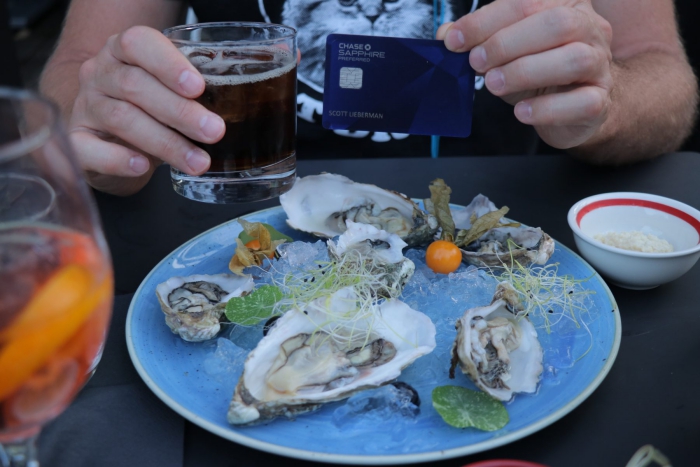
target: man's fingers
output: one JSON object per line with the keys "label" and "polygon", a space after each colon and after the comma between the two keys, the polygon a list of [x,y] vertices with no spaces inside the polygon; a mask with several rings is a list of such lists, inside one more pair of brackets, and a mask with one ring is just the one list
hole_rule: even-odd
{"label": "man's fingers", "polygon": [[200,74],[182,53],[174,46],[170,40],[157,30],[143,26],[134,26],[117,35],[110,37],[107,44],[113,56],[119,61],[142,68],[154,76],[173,91],[185,97],[191,98],[199,96],[203,92],[205,84],[204,80]]}
{"label": "man's fingers", "polygon": [[559,6],[564,6],[574,4],[580,0],[497,0],[459,19],[450,25],[443,33],[446,47],[450,50],[458,52],[465,52],[484,42],[498,31],[539,12]]}
{"label": "man's fingers", "polygon": [[69,133],[71,140],[76,150],[83,170],[103,174],[124,177],[135,177],[140,176],[152,169],[150,161],[144,156],[121,145],[105,141],[93,133],[85,130],[75,130]]}
{"label": "man's fingers", "polygon": [[110,98],[106,98],[97,105],[91,106],[91,119],[95,121],[88,127],[103,129],[106,133],[114,135],[141,150],[166,162],[184,172],[193,175],[204,173],[209,167],[210,161],[208,154],[194,145],[183,136],[171,129],[167,128],[147,114],[143,110],[128,102]]}
{"label": "man's fingers", "polygon": [[603,52],[596,48],[580,42],[574,42],[552,50],[520,58],[500,67],[491,69],[485,76],[485,83],[490,92],[498,96],[506,96],[510,94],[537,89],[574,84],[589,83],[608,88],[612,83],[602,82],[603,78],[610,75],[603,72],[608,64],[608,58]]}
{"label": "man's fingers", "polygon": [[443,23],[438,29],[436,33],[436,40],[444,40],[446,34],[448,30],[454,23],[452,22],[446,22],[448,23]]}
{"label": "man's fingers", "polygon": [[474,48],[470,55],[470,63],[477,72],[485,72],[490,69],[510,62],[520,57],[546,51],[573,42],[581,42],[591,45],[604,44],[606,39],[592,24],[588,16],[581,9],[564,7],[557,7],[530,16],[495,33],[482,44]]}
{"label": "man's fingers", "polygon": [[207,110],[200,104],[190,99],[184,98],[167,88],[150,74],[144,70],[134,66],[124,65],[117,68],[111,76],[102,76],[100,87],[103,92],[109,96],[117,99],[134,103],[157,120],[179,131],[188,137],[195,140],[208,143],[216,142],[224,135],[225,125],[221,117]]}
{"label": "man's fingers", "polygon": [[515,115],[521,122],[536,126],[567,126],[571,125],[588,126],[593,128],[606,118],[610,102],[608,93],[602,89],[594,86],[582,86],[566,92],[543,95],[525,100],[517,104],[514,109]]}

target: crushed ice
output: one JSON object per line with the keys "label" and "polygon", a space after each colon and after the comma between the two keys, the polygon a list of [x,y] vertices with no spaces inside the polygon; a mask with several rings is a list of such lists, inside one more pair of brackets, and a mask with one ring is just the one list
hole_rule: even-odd
{"label": "crushed ice", "polygon": [[204,372],[210,377],[230,387],[232,380],[234,387],[242,372],[244,363],[249,351],[236,345],[227,338],[218,338],[216,341],[216,348],[203,362]]}
{"label": "crushed ice", "polygon": [[[358,424],[369,421],[380,425],[393,426],[398,419],[405,418],[412,419],[416,417],[420,411],[419,407],[412,402],[410,392],[400,389],[390,384],[374,389],[363,391],[352,396],[342,405],[333,412],[332,419],[334,425],[341,429],[346,429]],[[364,420],[359,419],[360,414]]]}
{"label": "crushed ice", "polygon": [[[410,382],[423,401],[430,401],[433,388],[447,384],[455,384],[474,387],[468,379],[460,375],[454,380],[448,379],[452,344],[456,336],[455,323],[466,309],[489,304],[498,281],[473,266],[461,265],[457,271],[448,275],[435,274],[424,262],[424,250],[410,249],[403,253],[416,264],[415,273],[404,289],[401,299],[413,308],[427,314],[436,326],[437,347],[433,352],[419,359],[403,371],[401,379]],[[329,418],[341,433],[362,432],[366,425],[412,423],[427,416],[437,416],[431,408],[418,415],[411,410],[411,403],[394,394],[394,386],[388,385],[376,389],[363,391],[336,405]],[[228,385],[236,384],[248,351],[254,348],[262,337],[262,324],[250,327],[234,326],[226,338],[218,338],[216,350],[204,361],[206,374],[219,380],[228,380]],[[268,283],[281,284],[286,275],[316,268],[318,263],[329,260],[325,241],[320,240],[314,243],[294,242],[278,247],[280,258],[261,271],[259,267],[255,273],[257,286]],[[557,332],[547,335],[543,329],[538,329],[538,335],[545,350],[542,384],[548,386],[559,385],[558,373],[575,364],[571,352],[572,340],[583,331],[568,323],[563,326],[562,333]],[[401,445],[402,439],[394,436],[380,442]]]}

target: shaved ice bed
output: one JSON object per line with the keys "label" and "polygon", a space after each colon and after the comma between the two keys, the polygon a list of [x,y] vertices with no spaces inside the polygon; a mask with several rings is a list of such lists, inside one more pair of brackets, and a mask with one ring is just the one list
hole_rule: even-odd
{"label": "shaved ice bed", "polygon": [[[360,438],[371,432],[371,440],[362,440],[368,453],[394,448],[406,453],[426,451],[440,444],[432,435],[406,441],[401,433],[401,424],[422,425],[429,431],[438,422],[449,429],[455,430],[443,422],[431,403],[431,392],[436,386],[455,385],[477,390],[476,386],[457,369],[455,379],[449,379],[451,348],[456,335],[455,322],[469,308],[486,305],[490,303],[498,281],[472,266],[461,265],[457,271],[448,275],[436,274],[425,265],[424,250],[412,249],[403,253],[416,264],[416,271],[404,289],[401,299],[413,308],[427,314],[435,324],[437,347],[432,353],[422,357],[404,370],[398,380],[408,383],[418,392],[421,402],[418,413],[407,409],[405,398],[402,394],[383,388],[363,391],[346,400],[327,404],[317,411],[299,416],[295,421],[279,418],[269,423],[299,423],[302,428],[304,418],[311,417],[330,426],[326,435],[329,439],[345,439]],[[576,317],[579,327],[559,309],[548,317],[553,324],[549,334],[545,332],[543,318],[536,316],[531,317],[544,351],[544,369],[538,391],[543,387],[559,385],[563,376],[586,351],[592,339],[586,325],[598,315],[588,312]],[[253,327],[232,326],[222,334],[203,364],[203,370],[209,376],[222,384],[222,388],[233,388],[241,374],[247,355],[262,337],[263,322]],[[297,242],[280,246],[281,259],[273,262],[268,272],[252,270],[258,286],[268,283],[280,284],[286,274],[317,268],[317,261],[328,261],[325,241],[313,243]],[[513,404],[531,404],[538,394],[518,394],[513,401],[506,403],[508,411]],[[493,434],[466,429],[476,437],[490,438]],[[502,431],[511,429],[509,424]]]}

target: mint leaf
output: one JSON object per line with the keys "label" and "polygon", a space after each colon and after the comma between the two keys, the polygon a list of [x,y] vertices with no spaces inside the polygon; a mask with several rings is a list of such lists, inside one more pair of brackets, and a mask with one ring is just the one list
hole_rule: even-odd
{"label": "mint leaf", "polygon": [[444,421],[454,427],[461,428],[473,427],[485,431],[495,431],[504,427],[510,421],[507,411],[501,402],[494,399],[485,393],[455,386],[441,386],[434,389],[432,393],[433,406],[442,417]]}
{"label": "mint leaf", "polygon": [[[283,239],[290,243],[294,241],[292,238],[280,232],[270,225],[265,223],[261,224],[267,229],[270,234],[272,241],[279,240]],[[253,237],[248,234],[244,229],[238,236],[243,242],[245,244],[253,240]]]}
{"label": "mint leaf", "polygon": [[271,316],[274,305],[283,298],[283,294],[278,287],[271,285],[263,285],[247,296],[231,298],[226,305],[225,314],[228,320],[233,323],[246,326],[251,326]]}

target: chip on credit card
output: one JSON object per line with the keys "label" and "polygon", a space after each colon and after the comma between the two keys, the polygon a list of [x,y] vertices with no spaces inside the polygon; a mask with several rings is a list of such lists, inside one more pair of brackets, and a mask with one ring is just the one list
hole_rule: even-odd
{"label": "chip on credit card", "polygon": [[325,82],[323,101],[323,126],[328,129],[355,130],[461,137],[469,136],[471,129],[475,73],[469,63],[469,53],[454,53],[446,49],[444,41],[340,34],[329,34],[326,43]]}

